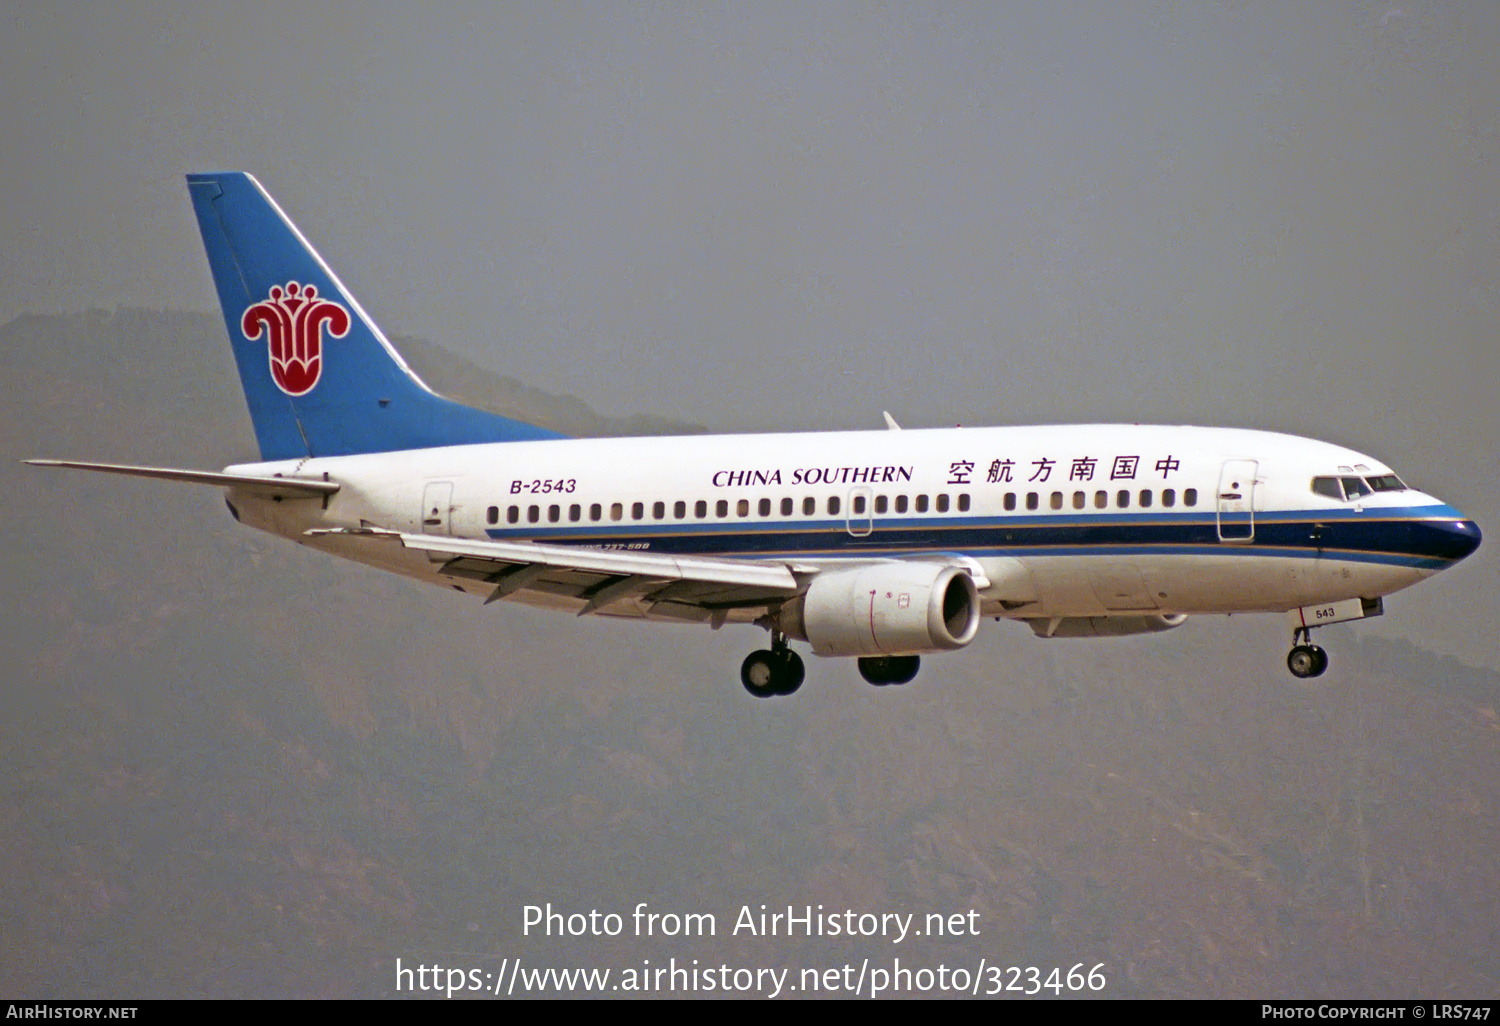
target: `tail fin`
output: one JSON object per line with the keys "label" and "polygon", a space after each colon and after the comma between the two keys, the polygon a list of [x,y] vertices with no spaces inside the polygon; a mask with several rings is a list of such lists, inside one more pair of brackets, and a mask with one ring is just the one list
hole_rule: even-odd
{"label": "tail fin", "polygon": [[263,459],[267,461],[378,452],[486,442],[557,438],[554,432],[452,402],[435,394],[414,374],[343,284],[256,180],[243,172],[188,174],[188,184]]}

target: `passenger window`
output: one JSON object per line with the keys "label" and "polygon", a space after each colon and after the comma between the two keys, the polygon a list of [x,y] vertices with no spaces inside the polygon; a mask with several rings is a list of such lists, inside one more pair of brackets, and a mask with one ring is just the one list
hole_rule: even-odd
{"label": "passenger window", "polygon": [[1164,507],[1174,507],[1176,496],[1175,489],[1163,489],[1161,497],[1161,502]]}
{"label": "passenger window", "polygon": [[499,520],[499,510],[498,506],[490,506],[487,511],[487,523],[491,525],[497,524]]}
{"label": "passenger window", "polygon": [[1100,509],[1105,509],[1108,505],[1108,495],[1106,491],[1101,490],[1095,492],[1094,503],[1095,508]]}
{"label": "passenger window", "polygon": [[960,512],[967,512],[970,508],[970,495],[967,493],[960,493],[958,497],[957,507]]}
{"label": "passenger window", "polygon": [[929,505],[929,499],[927,495],[920,494],[915,497],[915,511],[919,513],[924,513],[928,511]]}
{"label": "passenger window", "polygon": [[1152,491],[1148,489],[1144,489],[1140,491],[1139,504],[1142,508],[1148,508],[1152,505],[1153,497]]}
{"label": "passenger window", "polygon": [[782,516],[791,516],[794,511],[794,500],[790,497],[785,497],[781,500],[780,511]]}
{"label": "passenger window", "polygon": [[569,506],[568,518],[570,522],[577,522],[581,520],[581,514],[582,512],[580,504],[573,504]]}
{"label": "passenger window", "polygon": [[748,516],[750,511],[750,504],[748,499],[739,499],[736,504],[736,512],[737,516],[742,518]]}
{"label": "passenger window", "polygon": [[874,512],[878,514],[885,514],[888,510],[888,501],[886,495],[880,495],[875,497],[874,504]]}
{"label": "passenger window", "polygon": [[1117,492],[1116,499],[1116,504],[1117,508],[1128,508],[1130,504],[1130,491],[1121,489]]}
{"label": "passenger window", "polygon": [[809,496],[804,498],[803,505],[803,514],[808,517],[816,514],[816,498]]}
{"label": "passenger window", "polygon": [[515,524],[519,522],[519,516],[520,512],[519,507],[512,505],[507,509],[507,522],[511,524]]}
{"label": "passenger window", "polygon": [[596,522],[602,519],[602,508],[600,504],[596,503],[590,505],[589,510],[589,520]]}
{"label": "passenger window", "polygon": [[728,516],[729,505],[727,500],[722,499],[716,501],[715,510],[716,517],[720,518],[724,518]]}
{"label": "passenger window", "polygon": [[1051,494],[1050,501],[1050,506],[1052,510],[1061,510],[1063,507],[1063,495],[1060,491],[1056,491]]}
{"label": "passenger window", "polygon": [[898,514],[907,512],[909,503],[908,497],[903,494],[895,497],[895,510]]}
{"label": "passenger window", "polygon": [[657,501],[653,503],[652,510],[653,519],[660,520],[665,518],[666,512],[665,502],[661,501]]}
{"label": "passenger window", "polygon": [[866,501],[864,495],[855,495],[851,500],[851,512],[855,515],[860,515],[864,513],[866,508]]}
{"label": "passenger window", "polygon": [[1039,507],[1039,497],[1038,493],[1033,492],[1027,493],[1026,500],[1026,509],[1030,511],[1036,511]]}
{"label": "passenger window", "polygon": [[551,523],[557,523],[561,518],[561,510],[559,505],[550,505],[548,508],[548,521]]}
{"label": "passenger window", "polygon": [[1016,497],[1015,493],[1006,493],[1004,500],[1004,509],[1007,511],[1014,511],[1016,508]]}
{"label": "passenger window", "polygon": [[1075,491],[1073,494],[1072,505],[1075,510],[1081,510],[1085,508],[1086,502],[1086,494],[1082,491]]}
{"label": "passenger window", "polygon": [[763,517],[771,515],[772,501],[768,498],[761,498],[758,503],[758,514]]}
{"label": "passenger window", "polygon": [[708,514],[708,506],[706,500],[696,500],[694,508],[694,514],[696,518],[701,519],[706,518]]}
{"label": "passenger window", "polygon": [[610,521],[619,521],[623,519],[624,509],[621,503],[617,502],[610,505]]}
{"label": "passenger window", "polygon": [[833,496],[828,499],[827,507],[829,515],[838,515],[840,510],[840,500],[838,496]]}
{"label": "passenger window", "polygon": [[644,518],[644,504],[641,502],[632,503],[631,516],[633,520],[640,520]]}
{"label": "passenger window", "polygon": [[1183,497],[1184,505],[1190,507],[1196,506],[1198,497],[1198,491],[1194,488],[1189,488],[1184,491]]}
{"label": "passenger window", "polygon": [[1342,502],[1344,497],[1338,479],[1330,476],[1316,477],[1312,480],[1311,488],[1314,494]]}
{"label": "passenger window", "polygon": [[538,523],[540,519],[540,510],[539,506],[533,505],[528,507],[527,516],[528,523]]}
{"label": "passenger window", "polygon": [[686,518],[687,512],[687,505],[685,501],[679,500],[674,503],[673,512],[674,518],[680,520]]}
{"label": "passenger window", "polygon": [[935,502],[936,504],[936,512],[941,513],[946,513],[949,509],[949,496],[945,493],[936,496]]}

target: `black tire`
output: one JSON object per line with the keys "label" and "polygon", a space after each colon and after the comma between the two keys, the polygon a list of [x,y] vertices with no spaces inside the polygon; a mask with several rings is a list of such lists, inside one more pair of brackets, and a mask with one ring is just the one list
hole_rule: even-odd
{"label": "black tire", "polygon": [[1311,676],[1316,677],[1321,676],[1327,669],[1329,660],[1326,651],[1319,646],[1313,645],[1311,648],[1314,654],[1316,663]]}
{"label": "black tire", "polygon": [[742,663],[741,672],[742,684],[751,695],[760,698],[770,698],[782,693],[780,689],[782,678],[779,661],[773,653],[767,650],[751,652]]}
{"label": "black tire", "polygon": [[900,685],[908,683],[915,678],[920,668],[920,657],[915,655],[908,656],[881,656],[863,657],[858,660],[858,665],[861,676],[868,682],[875,686]]}
{"label": "black tire", "polygon": [[912,681],[917,675],[920,669],[920,657],[915,655],[891,657],[889,661],[889,683],[896,685],[903,685]]}
{"label": "black tire", "polygon": [[801,686],[805,678],[805,665],[798,654],[787,647],[778,652],[772,652],[773,661],[780,663],[776,668],[777,695],[793,695]]}
{"label": "black tire", "polygon": [[1293,647],[1287,658],[1288,668],[1293,675],[1301,680],[1319,675],[1326,666],[1326,654],[1320,659],[1321,649],[1306,644]]}

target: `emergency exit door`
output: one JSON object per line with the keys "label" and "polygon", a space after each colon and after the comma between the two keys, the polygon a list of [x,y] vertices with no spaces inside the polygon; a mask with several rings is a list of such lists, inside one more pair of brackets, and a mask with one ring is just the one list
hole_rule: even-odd
{"label": "emergency exit door", "polygon": [[421,520],[423,533],[439,535],[451,535],[451,523],[453,484],[449,482],[429,482],[424,488],[422,516]]}

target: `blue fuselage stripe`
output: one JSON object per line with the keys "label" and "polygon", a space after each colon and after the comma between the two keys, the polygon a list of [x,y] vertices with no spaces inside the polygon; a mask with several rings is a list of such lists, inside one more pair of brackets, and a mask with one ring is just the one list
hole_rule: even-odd
{"label": "blue fuselage stripe", "polygon": [[[845,519],[805,521],[661,521],[594,523],[540,523],[488,528],[491,539],[640,549],[667,554],[760,558],[781,557],[899,557],[938,551],[974,556],[1223,555],[1328,559],[1433,569],[1448,565],[1473,550],[1457,518],[1444,518],[1442,506],[1406,511],[1381,511],[1381,515],[1257,514],[1249,541],[1243,538],[1250,528],[1249,516],[1116,514],[995,517],[951,516],[920,518],[875,517],[868,535],[851,534]],[[856,531],[872,522],[855,519]]]}

